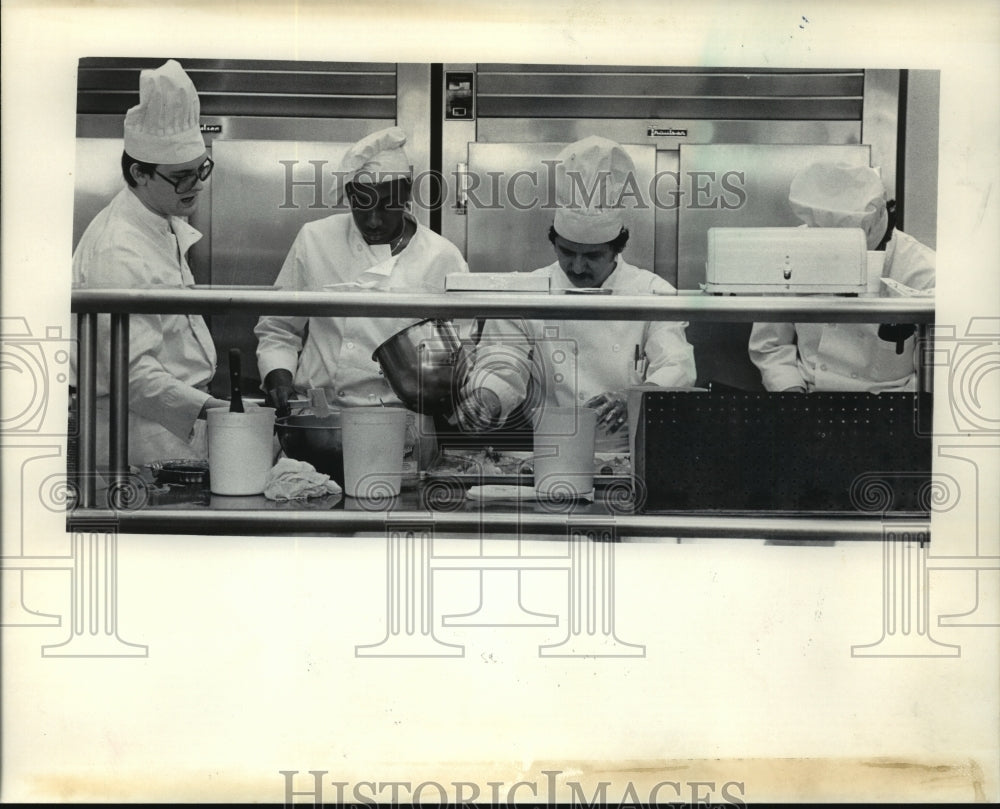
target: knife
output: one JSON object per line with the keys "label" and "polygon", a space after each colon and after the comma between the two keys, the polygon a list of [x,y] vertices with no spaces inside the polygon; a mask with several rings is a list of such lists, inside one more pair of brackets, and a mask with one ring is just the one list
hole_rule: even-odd
{"label": "knife", "polygon": [[242,400],[240,387],[241,375],[241,355],[239,349],[233,348],[229,352],[230,390],[231,394],[230,407],[230,412],[242,413],[245,412]]}

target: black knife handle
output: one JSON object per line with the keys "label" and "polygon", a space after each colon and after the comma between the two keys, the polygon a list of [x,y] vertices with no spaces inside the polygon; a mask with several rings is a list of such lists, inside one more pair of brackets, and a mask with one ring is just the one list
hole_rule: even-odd
{"label": "black knife handle", "polygon": [[241,357],[239,349],[234,349],[229,350],[230,390],[231,394],[230,405],[230,412],[236,412],[240,413],[245,412],[242,400],[240,385],[241,383]]}

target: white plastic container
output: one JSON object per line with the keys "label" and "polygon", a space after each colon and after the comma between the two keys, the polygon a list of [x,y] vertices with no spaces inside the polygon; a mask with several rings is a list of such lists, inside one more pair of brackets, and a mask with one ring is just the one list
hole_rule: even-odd
{"label": "white plastic container", "polygon": [[556,498],[590,496],[594,489],[594,465],[596,414],[591,407],[553,407],[545,406],[536,414],[533,443],[534,488],[538,496]]}
{"label": "white plastic container", "polygon": [[234,413],[222,408],[209,409],[207,416],[210,488],[212,493],[222,495],[257,495],[263,493],[267,475],[273,465],[274,451],[274,432],[275,410],[268,408],[251,406],[243,413]]}
{"label": "white plastic container", "polygon": [[728,228],[714,227],[709,229],[705,292],[721,294],[864,294],[867,288],[868,258],[864,231],[859,228]]}
{"label": "white plastic container", "polygon": [[496,273],[454,273],[446,275],[446,292],[457,292],[496,291],[503,292],[533,292],[548,293],[550,289],[550,280],[548,276],[540,275],[524,272],[500,272]]}
{"label": "white plastic container", "polygon": [[367,499],[380,499],[386,496],[394,496],[400,494],[403,468],[404,447],[409,411],[394,407],[350,407],[341,410],[344,471],[344,492],[346,496]]}

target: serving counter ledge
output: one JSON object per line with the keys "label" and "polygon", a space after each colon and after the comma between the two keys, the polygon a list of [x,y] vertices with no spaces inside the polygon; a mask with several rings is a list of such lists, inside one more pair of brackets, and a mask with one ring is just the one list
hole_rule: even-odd
{"label": "serving counter ledge", "polygon": [[930,298],[899,298],[820,296],[724,296],[705,293],[639,296],[515,293],[477,293],[417,294],[370,292],[296,292],[277,290],[240,290],[220,288],[209,290],[166,289],[162,290],[74,289],[71,306],[73,313],[154,314],[216,314],[223,311],[260,315],[273,314],[328,316],[408,316],[434,318],[521,317],[535,318],[554,317],[570,320],[658,320],[740,322],[885,322],[932,323],[935,303]]}
{"label": "serving counter ledge", "polygon": [[[737,322],[903,322],[924,325],[934,323],[934,299],[819,296],[722,296],[699,293],[670,296],[610,296],[497,293],[435,295],[359,292],[298,292],[221,288],[190,290],[75,289],[72,294],[72,311],[77,314],[79,349],[79,447],[76,484],[77,500],[67,519],[68,528],[111,520],[124,533],[298,534],[350,535],[430,523],[437,532],[507,537],[525,534],[565,536],[577,526],[612,525],[614,536],[845,540],[884,538],[886,530],[884,515],[786,514],[688,512],[673,514],[640,514],[620,497],[615,502],[599,497],[593,504],[470,504],[456,494],[436,502],[421,485],[412,483],[398,499],[380,504],[353,502],[270,505],[262,498],[230,498],[184,503],[115,508],[101,507],[96,470],[96,370],[97,314],[111,313],[110,448],[110,489],[128,487],[127,443],[129,314],[210,314],[224,312],[326,316],[410,316],[416,318],[553,317],[571,320],[659,320]],[[922,514],[906,518],[906,525],[927,536],[930,517]]]}
{"label": "serving counter ledge", "polygon": [[[817,513],[701,512],[643,514],[634,512],[633,504],[622,487],[596,492],[594,501],[503,501],[483,503],[466,499],[464,486],[441,486],[409,480],[398,497],[367,501],[333,495],[307,500],[275,502],[260,496],[237,497],[212,495],[203,485],[152,488],[136,499],[134,483],[128,502],[120,508],[76,508],[66,518],[69,531],[97,523],[113,523],[121,533],[233,535],[346,536],[432,528],[435,535],[508,538],[526,536],[559,539],[575,534],[605,535],[614,540],[629,538],[713,538],[844,540],[883,540],[888,520],[924,532],[930,530],[926,515],[837,515]],[[105,490],[97,499],[108,502]]]}

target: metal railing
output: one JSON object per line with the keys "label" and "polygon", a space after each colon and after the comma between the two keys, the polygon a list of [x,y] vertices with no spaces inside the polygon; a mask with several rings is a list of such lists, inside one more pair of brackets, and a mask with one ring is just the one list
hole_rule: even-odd
{"label": "metal railing", "polygon": [[215,314],[226,312],[312,316],[408,316],[443,318],[510,317],[549,317],[570,320],[661,320],[735,322],[888,322],[931,323],[934,317],[934,301],[929,298],[898,298],[815,296],[726,296],[695,294],[633,296],[576,294],[494,293],[409,294],[386,292],[294,292],[278,290],[157,290],[79,289],[72,292],[72,311],[78,313]]}
{"label": "metal railing", "polygon": [[[718,296],[699,294],[657,296],[552,295],[528,293],[459,293],[441,295],[365,292],[293,292],[277,290],[79,289],[72,291],[72,311],[77,314],[78,338],[79,448],[77,470],[80,509],[98,515],[105,512],[96,508],[96,416],[97,316],[111,314],[109,450],[111,484],[123,482],[128,472],[128,391],[129,315],[134,314],[216,314],[223,312],[312,316],[395,316],[457,318],[508,317],[546,317],[570,320],[662,320],[724,322],[907,322],[925,327],[934,321],[934,299],[876,298],[823,296],[795,297]],[[751,536],[767,538],[882,538],[883,526],[878,516],[862,518],[653,515],[615,516],[625,533],[648,536]],[[244,512],[235,517],[233,511],[170,510],[116,514],[123,530],[156,532],[186,526],[211,528],[215,521],[225,532],[256,529],[353,531],[374,530],[385,524],[387,514],[344,511],[310,512]],[[521,530],[548,532],[560,524],[561,516],[521,514],[516,517]],[[445,529],[463,530],[484,524],[467,514],[434,515]],[[511,528],[501,515],[491,515],[490,529],[503,534]],[[427,519],[424,510],[394,515],[390,518]]]}

